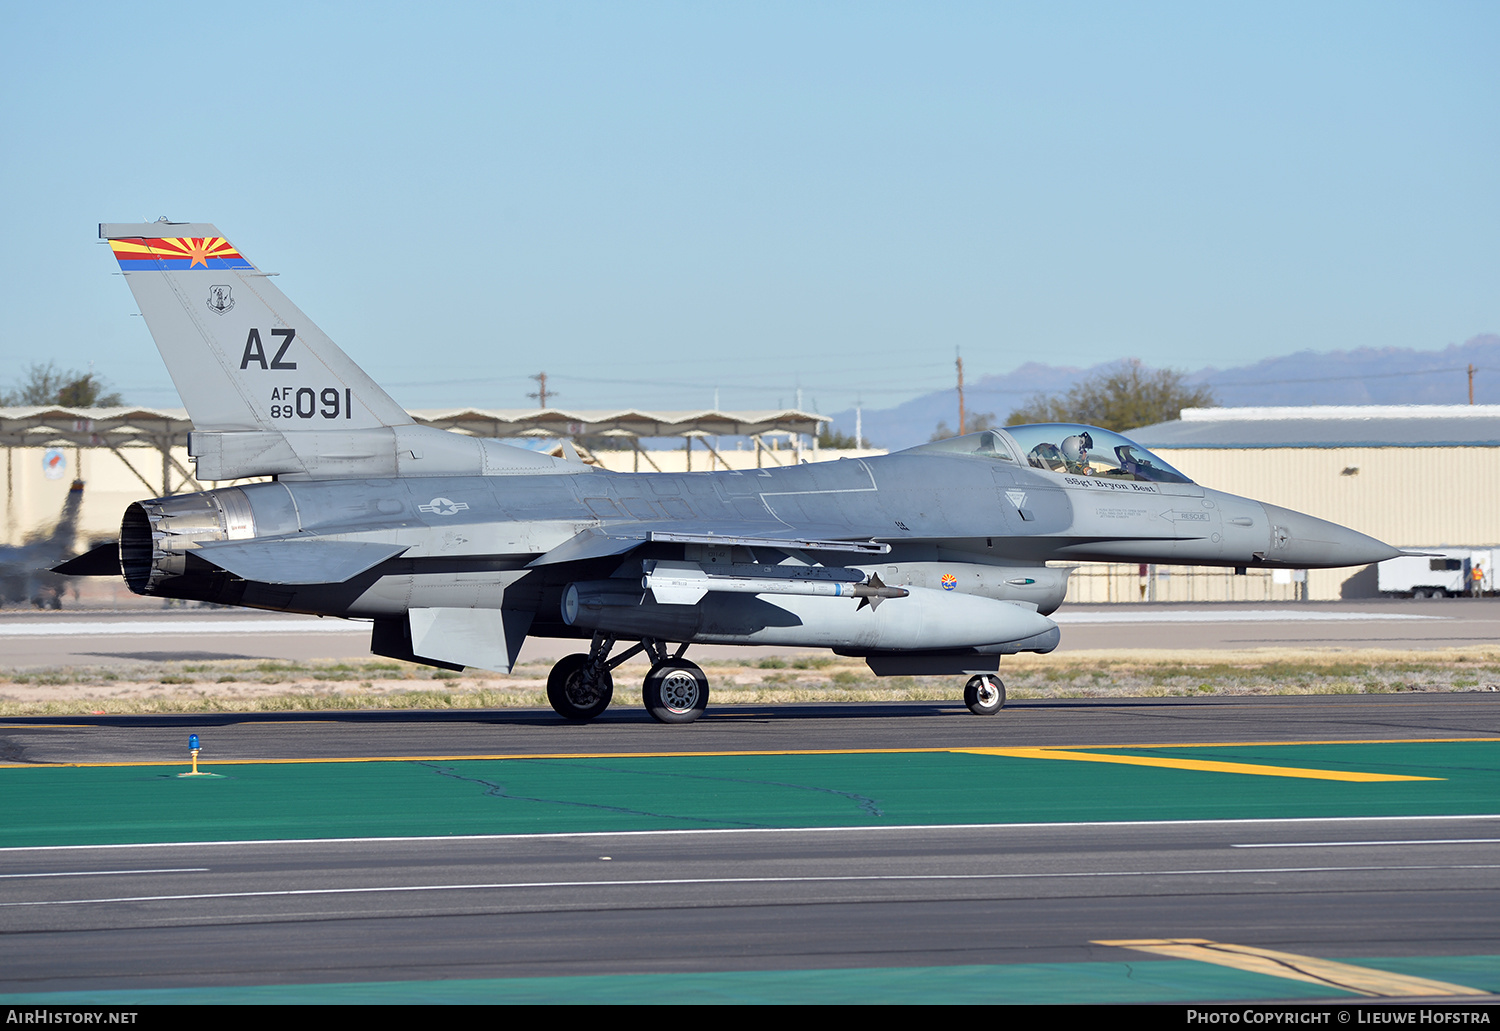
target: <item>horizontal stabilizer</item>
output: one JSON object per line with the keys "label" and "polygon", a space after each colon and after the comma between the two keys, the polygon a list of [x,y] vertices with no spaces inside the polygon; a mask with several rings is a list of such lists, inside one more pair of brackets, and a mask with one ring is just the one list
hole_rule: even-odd
{"label": "horizontal stabilizer", "polygon": [[120,576],[121,572],[118,542],[112,541],[97,546],[86,553],[52,567],[51,572],[72,576]]}
{"label": "horizontal stabilizer", "polygon": [[329,584],[342,583],[407,550],[410,545],[332,540],[314,537],[203,542],[196,553],[202,558],[244,579],[271,584]]}

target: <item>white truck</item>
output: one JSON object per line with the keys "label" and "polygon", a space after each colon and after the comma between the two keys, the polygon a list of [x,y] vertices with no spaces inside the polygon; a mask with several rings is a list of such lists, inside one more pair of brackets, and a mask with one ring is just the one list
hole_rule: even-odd
{"label": "white truck", "polygon": [[1479,569],[1478,593],[1487,594],[1494,590],[1494,561],[1499,548],[1471,548],[1435,547],[1415,549],[1425,552],[1425,556],[1403,556],[1380,562],[1377,567],[1378,589],[1382,595],[1421,598],[1457,597],[1475,592],[1474,569]]}

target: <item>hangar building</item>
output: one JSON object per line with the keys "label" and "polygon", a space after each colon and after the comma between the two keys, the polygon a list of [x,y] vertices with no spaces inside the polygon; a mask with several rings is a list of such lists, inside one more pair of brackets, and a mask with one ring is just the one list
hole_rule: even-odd
{"label": "hangar building", "polygon": [[[193,427],[184,410],[139,408],[75,409],[57,406],[0,408],[0,448],[4,449],[5,495],[0,545],[18,545],[31,534],[51,532],[74,478],[86,481],[78,532],[85,539],[114,537],[118,532],[121,513],[135,500],[229,485],[238,481],[197,481],[188,452],[188,435]],[[416,422],[472,435],[504,438],[558,452],[557,437],[577,440],[587,459],[615,471],[700,471],[786,465],[872,452],[820,451],[816,442],[826,417],[795,410],[737,412],[612,410],[608,411],[459,409],[412,412]],[[668,449],[642,449],[640,441],[678,438],[682,444]],[[725,437],[736,443],[733,449],[717,445]]]}

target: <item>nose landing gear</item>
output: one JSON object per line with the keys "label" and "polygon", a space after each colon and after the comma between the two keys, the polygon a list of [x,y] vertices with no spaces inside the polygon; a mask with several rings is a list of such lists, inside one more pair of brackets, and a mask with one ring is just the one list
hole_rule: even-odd
{"label": "nose landing gear", "polygon": [[1003,707],[1005,702],[1005,688],[999,677],[992,674],[982,674],[972,677],[965,686],[964,695],[965,704],[974,715],[993,715]]}

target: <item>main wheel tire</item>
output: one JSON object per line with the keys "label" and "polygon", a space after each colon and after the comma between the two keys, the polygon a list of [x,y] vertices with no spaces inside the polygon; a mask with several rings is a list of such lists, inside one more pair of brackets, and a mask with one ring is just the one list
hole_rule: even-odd
{"label": "main wheel tire", "polygon": [[643,686],[644,705],[652,717],[660,722],[672,724],[690,723],[702,716],[708,704],[709,688],[707,677],[696,664],[679,658],[655,664],[645,679]]}
{"label": "main wheel tire", "polygon": [[972,677],[965,686],[964,695],[965,704],[974,715],[992,715],[1000,711],[1005,702],[1005,686],[997,675],[983,674]]}
{"label": "main wheel tire", "polygon": [[548,676],[547,693],[549,702],[557,713],[567,719],[577,721],[588,721],[603,713],[612,700],[613,688],[612,676],[605,670],[597,682],[586,681],[584,675],[590,662],[586,654],[575,654],[564,657],[555,664]]}

